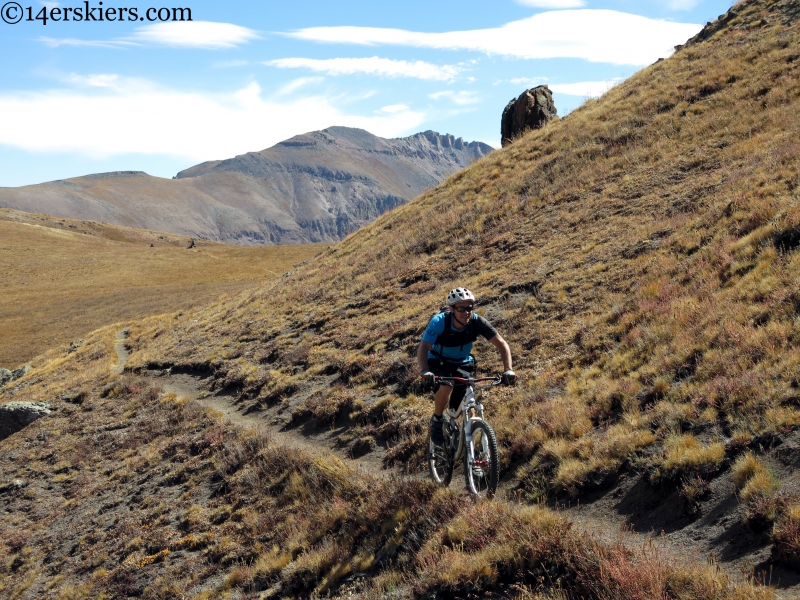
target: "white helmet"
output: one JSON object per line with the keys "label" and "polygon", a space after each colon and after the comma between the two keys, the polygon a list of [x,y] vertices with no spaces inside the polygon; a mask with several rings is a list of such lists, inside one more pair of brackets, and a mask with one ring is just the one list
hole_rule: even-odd
{"label": "white helmet", "polygon": [[470,301],[475,302],[475,297],[473,293],[468,289],[459,287],[452,290],[449,294],[447,298],[447,306],[454,306],[457,302],[466,301]]}

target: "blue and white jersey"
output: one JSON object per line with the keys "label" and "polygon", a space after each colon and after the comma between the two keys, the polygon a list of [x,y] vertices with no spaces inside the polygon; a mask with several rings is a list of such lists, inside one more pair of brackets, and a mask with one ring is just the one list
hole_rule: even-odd
{"label": "blue and white jersey", "polygon": [[[463,364],[472,362],[471,353],[474,341],[479,335],[489,340],[497,335],[496,329],[483,317],[473,314],[465,328],[459,330],[455,326],[455,319],[451,317],[449,313],[443,312],[434,316],[430,321],[423,335],[422,340],[431,344],[432,348],[428,353],[429,360],[437,359],[456,364]],[[450,336],[443,336],[447,321],[450,321]],[[446,338],[451,341],[442,343]]]}

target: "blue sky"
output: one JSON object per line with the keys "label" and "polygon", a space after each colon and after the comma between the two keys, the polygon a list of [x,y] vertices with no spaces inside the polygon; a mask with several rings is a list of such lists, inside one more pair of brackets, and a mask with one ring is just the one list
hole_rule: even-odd
{"label": "blue sky", "polygon": [[[330,0],[218,2],[199,0],[109,0],[88,2],[94,18],[111,8],[111,20],[86,21],[86,0],[1,2],[5,22],[0,22],[0,49],[3,57],[0,84],[0,186],[17,186],[110,170],[141,170],[163,178],[205,160],[220,159],[269,147],[290,136],[335,125],[361,127],[383,137],[398,137],[429,129],[499,146],[500,115],[508,101],[533,85],[549,84],[561,116],[669,52],[729,8],[732,0],[407,0],[402,3]],[[156,8],[191,8],[192,22],[158,22]],[[61,21],[26,20],[44,13]]]}

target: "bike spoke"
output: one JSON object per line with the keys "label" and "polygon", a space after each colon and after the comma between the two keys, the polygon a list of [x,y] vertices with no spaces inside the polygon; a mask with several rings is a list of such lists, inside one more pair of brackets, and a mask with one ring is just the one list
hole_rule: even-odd
{"label": "bike spoke", "polygon": [[478,421],[473,424],[472,439],[464,460],[464,472],[468,490],[477,496],[492,497],[495,493],[499,477],[496,440],[494,433],[489,424],[483,421]]}

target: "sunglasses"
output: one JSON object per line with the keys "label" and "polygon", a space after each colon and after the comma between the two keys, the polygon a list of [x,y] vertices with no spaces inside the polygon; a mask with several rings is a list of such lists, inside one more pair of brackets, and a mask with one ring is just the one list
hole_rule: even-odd
{"label": "sunglasses", "polygon": [[467,312],[472,313],[474,310],[474,306],[453,306],[454,310],[459,313],[465,313]]}

